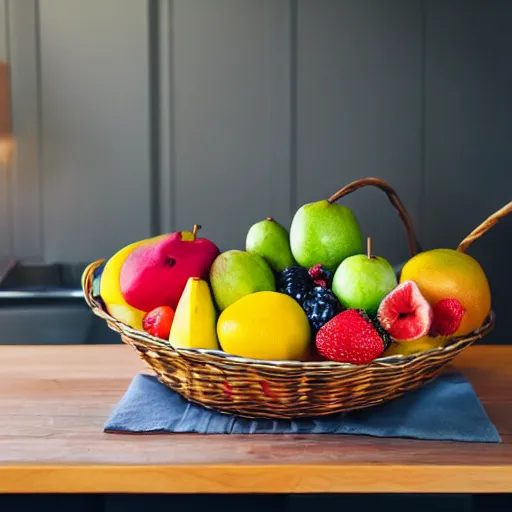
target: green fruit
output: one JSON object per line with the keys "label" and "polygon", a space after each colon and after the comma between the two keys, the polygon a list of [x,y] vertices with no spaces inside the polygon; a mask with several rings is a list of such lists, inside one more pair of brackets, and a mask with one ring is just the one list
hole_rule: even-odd
{"label": "green fruit", "polygon": [[363,239],[359,224],[353,212],[347,207],[333,203],[329,203],[326,199],[316,202],[303,205],[296,213],[292,221],[290,232],[290,240],[292,253],[296,261],[303,267],[310,268],[317,264],[321,264],[333,272],[344,259],[350,256],[363,253],[364,249]]}
{"label": "green fruit", "polygon": [[258,254],[266,260],[266,261],[275,272],[280,272],[287,267],[297,265],[290,250],[288,231],[280,224],[270,217],[251,226],[247,234],[246,241],[246,251]]}
{"label": "green fruit", "polygon": [[346,308],[364,309],[369,315],[375,315],[382,300],[389,292],[397,286],[397,279],[393,268],[387,260],[378,256],[369,257],[361,254],[346,258],[337,269],[333,277],[332,289],[342,305]]}
{"label": "green fruit", "polygon": [[271,269],[264,259],[259,254],[238,250],[230,250],[220,254],[214,261],[211,267],[209,276],[211,286],[215,301],[220,311],[221,311],[242,297],[260,291],[275,291],[276,286],[274,275]]}

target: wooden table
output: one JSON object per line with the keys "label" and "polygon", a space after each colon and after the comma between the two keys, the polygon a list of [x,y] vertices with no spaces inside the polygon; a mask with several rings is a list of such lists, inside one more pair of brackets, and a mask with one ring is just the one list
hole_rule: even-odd
{"label": "wooden table", "polygon": [[146,367],[129,346],[106,345],[102,346],[6,346],[0,347],[0,493],[121,493],[330,493],[334,492],[377,493],[449,492],[453,493],[512,492],[512,347],[480,346],[471,348],[457,358],[455,363],[472,382],[488,413],[504,439],[504,444],[483,444],[382,439],[360,436],[256,435],[251,436],[151,435],[104,434],[102,429],[109,412],[125,391],[132,377]]}

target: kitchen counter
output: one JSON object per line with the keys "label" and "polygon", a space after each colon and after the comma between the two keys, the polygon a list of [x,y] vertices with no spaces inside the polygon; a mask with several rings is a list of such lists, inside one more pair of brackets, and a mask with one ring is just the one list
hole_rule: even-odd
{"label": "kitchen counter", "polygon": [[468,349],[453,362],[470,380],[503,439],[504,444],[484,444],[384,439],[361,436],[294,435],[210,436],[187,434],[142,435],[104,434],[103,425],[111,410],[122,396],[133,376],[140,371],[149,372],[134,350],[125,345],[85,346],[0,346],[0,493],[389,493],[441,492],[458,493],[512,493],[512,347],[479,345]]}

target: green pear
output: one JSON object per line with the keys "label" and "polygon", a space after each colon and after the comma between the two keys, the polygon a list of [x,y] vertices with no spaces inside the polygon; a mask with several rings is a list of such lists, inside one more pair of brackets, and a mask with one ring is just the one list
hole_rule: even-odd
{"label": "green pear", "polygon": [[332,288],[333,292],[344,307],[348,309],[363,309],[370,315],[375,315],[382,300],[387,294],[397,286],[397,278],[394,270],[390,263],[382,257],[371,255],[371,240],[368,240],[368,254],[359,254],[348,257],[337,268],[333,277]]}
{"label": "green pear", "polygon": [[341,262],[346,258],[364,252],[364,243],[358,220],[349,208],[326,200],[322,200],[317,202],[305,204],[295,213],[290,230],[290,241],[292,253],[295,259],[302,267],[308,268],[321,263],[328,269],[334,272]]}
{"label": "green pear", "polygon": [[289,233],[285,228],[271,217],[270,217],[251,226],[247,234],[246,241],[246,251],[258,254],[266,260],[266,261],[275,272],[280,272],[287,267],[297,265],[291,252],[289,241]]}
{"label": "green pear", "polygon": [[261,291],[275,291],[276,287],[274,274],[265,260],[259,254],[238,250],[229,250],[220,254],[214,261],[210,269],[209,277],[214,299],[220,312],[236,301],[246,295]]}

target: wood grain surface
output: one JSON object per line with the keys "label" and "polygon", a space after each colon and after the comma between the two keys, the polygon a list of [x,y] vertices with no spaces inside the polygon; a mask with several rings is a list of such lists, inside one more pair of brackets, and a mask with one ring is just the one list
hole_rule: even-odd
{"label": "wood grain surface", "polygon": [[180,434],[148,435],[104,434],[102,425],[135,374],[146,369],[131,347],[116,345],[99,346],[0,346],[0,493],[89,493],[231,493],[436,492],[465,493],[512,492],[512,347],[482,346],[472,347],[456,359],[455,364],[470,379],[487,411],[504,440],[504,444],[485,444],[382,439],[365,436],[297,435],[191,435]]}

